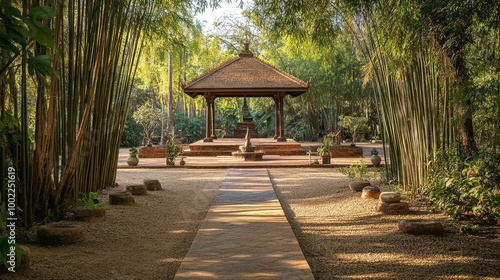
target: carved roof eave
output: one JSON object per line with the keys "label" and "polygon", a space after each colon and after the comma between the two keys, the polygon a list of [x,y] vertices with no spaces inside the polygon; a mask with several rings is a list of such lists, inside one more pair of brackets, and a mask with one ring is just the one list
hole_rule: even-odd
{"label": "carved roof eave", "polygon": [[184,92],[191,97],[194,98],[201,95],[202,96],[206,93],[211,93],[215,95],[215,97],[272,97],[278,93],[284,93],[293,97],[297,97],[304,93],[308,90],[309,86],[305,87],[299,88],[222,88],[192,89],[184,88]]}

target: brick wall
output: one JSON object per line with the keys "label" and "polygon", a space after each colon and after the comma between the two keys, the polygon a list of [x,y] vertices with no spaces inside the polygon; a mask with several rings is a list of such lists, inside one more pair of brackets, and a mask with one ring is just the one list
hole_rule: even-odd
{"label": "brick wall", "polygon": [[140,148],[139,149],[139,154],[138,152],[139,158],[166,158],[166,148],[162,147],[142,147]]}
{"label": "brick wall", "polygon": [[334,146],[333,148],[332,146],[331,157],[334,158],[344,158],[359,157],[363,157],[363,149],[359,147],[345,146]]}

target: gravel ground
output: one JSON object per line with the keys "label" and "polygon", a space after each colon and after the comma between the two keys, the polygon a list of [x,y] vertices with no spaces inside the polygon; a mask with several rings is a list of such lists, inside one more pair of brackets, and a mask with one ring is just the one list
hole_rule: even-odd
{"label": "gravel ground", "polygon": [[[500,279],[500,235],[497,227],[489,235],[477,236],[458,235],[451,227],[446,229],[450,232],[443,236],[414,236],[401,233],[397,228],[397,221],[401,219],[437,219],[446,223],[444,216],[427,213],[418,200],[410,201],[411,214],[407,216],[385,216],[375,211],[376,200],[363,200],[358,193],[351,192],[347,186],[349,180],[335,169],[317,168],[298,169],[270,169],[271,177],[278,195],[316,279]],[[107,206],[106,218],[100,221],[88,222],[73,222],[85,227],[86,242],[60,247],[44,247],[31,243],[27,244],[31,251],[31,268],[16,274],[0,275],[0,279],[172,279],[188,249],[227,171],[203,169],[194,170],[168,169],[123,169],[118,171],[117,183],[119,187],[104,190],[99,197]],[[135,196],[136,206],[112,206],[107,203],[109,193],[124,190],[127,184],[141,183],[144,178],[160,180],[164,191],[149,192],[147,196]],[[382,190],[391,190],[388,186]]]}
{"label": "gravel ground", "polygon": [[[208,210],[211,203],[227,172],[226,170],[190,170],[172,169],[168,170],[125,169],[118,171],[117,182],[120,187],[104,190],[98,199],[106,204],[107,210],[105,219],[101,221],[85,222],[73,222],[84,227],[86,242],[60,247],[43,247],[28,243],[31,253],[31,268],[23,273],[5,275],[12,279],[89,279],[173,279],[175,274]],[[137,206],[117,206],[108,204],[108,193],[125,190],[126,185],[142,183],[143,179],[159,179],[164,191],[148,191],[147,196],[134,196]]]}
{"label": "gravel ground", "polygon": [[[383,215],[375,211],[376,200],[365,200],[360,197],[360,193],[351,192],[347,187],[348,179],[341,173],[314,169],[295,169],[291,172],[286,169],[271,169],[271,176],[281,202],[286,212],[306,258],[310,265],[316,279],[500,279],[500,235],[497,227],[490,236],[467,236],[458,234],[451,227],[446,229],[450,232],[443,236],[417,236],[405,234],[398,230],[398,220],[409,219],[439,220],[446,224],[446,219],[441,215],[428,213],[418,200],[409,201],[411,214],[406,216],[391,216]],[[388,187],[381,187],[382,191],[393,191]]]}

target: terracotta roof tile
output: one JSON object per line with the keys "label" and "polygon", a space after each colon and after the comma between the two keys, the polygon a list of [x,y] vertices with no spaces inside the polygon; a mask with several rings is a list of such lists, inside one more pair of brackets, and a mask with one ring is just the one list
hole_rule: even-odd
{"label": "terracotta roof tile", "polygon": [[193,92],[198,90],[203,91],[208,91],[220,89],[238,89],[242,90],[271,89],[282,89],[286,92],[286,89],[300,89],[304,92],[308,89],[309,85],[305,82],[257,58],[253,57],[252,53],[248,51],[243,51],[239,56],[226,62],[215,68],[199,76],[182,87],[185,92]]}

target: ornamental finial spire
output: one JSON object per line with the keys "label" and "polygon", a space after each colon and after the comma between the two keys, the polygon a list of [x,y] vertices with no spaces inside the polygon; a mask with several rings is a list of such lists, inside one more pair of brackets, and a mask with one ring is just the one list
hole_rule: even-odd
{"label": "ornamental finial spire", "polygon": [[249,50],[249,43],[250,42],[246,41],[244,43],[244,49],[239,55],[239,57],[253,57],[253,53]]}

